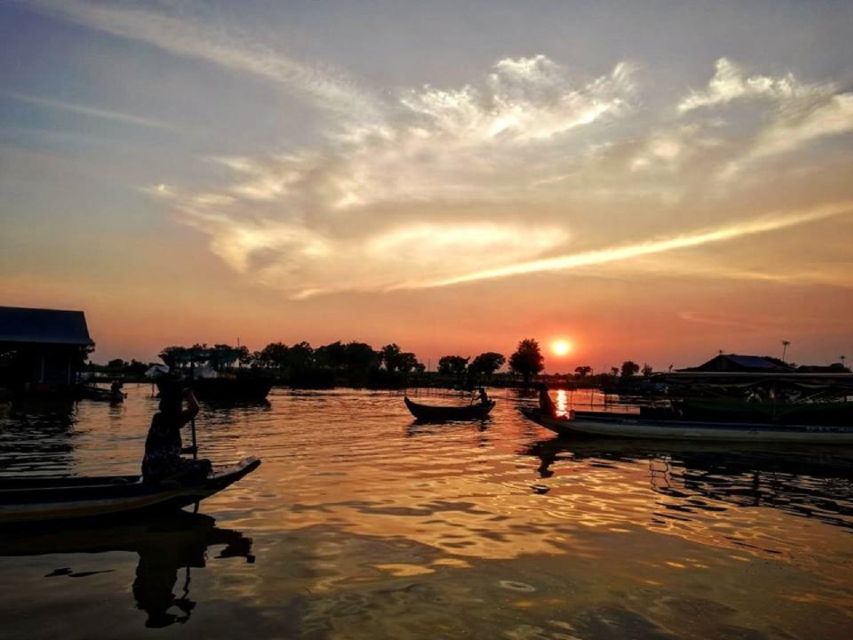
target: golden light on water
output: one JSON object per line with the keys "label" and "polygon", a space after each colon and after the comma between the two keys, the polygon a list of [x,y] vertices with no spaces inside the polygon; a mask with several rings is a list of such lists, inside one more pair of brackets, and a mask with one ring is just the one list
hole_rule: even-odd
{"label": "golden light on water", "polygon": [[556,401],[557,415],[564,416],[568,414],[570,407],[570,400],[569,395],[565,389],[559,389],[556,393]]}
{"label": "golden light on water", "polygon": [[554,340],[551,345],[551,349],[552,353],[556,356],[561,357],[568,355],[572,350],[573,346],[570,341],[565,339],[560,338]]}

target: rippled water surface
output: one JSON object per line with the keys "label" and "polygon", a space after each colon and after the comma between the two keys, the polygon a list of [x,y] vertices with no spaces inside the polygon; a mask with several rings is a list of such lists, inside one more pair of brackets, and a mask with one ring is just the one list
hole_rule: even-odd
{"label": "rippled water surface", "polygon": [[[252,454],[264,459],[261,468],[228,490],[202,503],[199,511],[121,525],[0,533],[0,636],[28,638],[170,637],[189,632],[200,637],[417,638],[604,638],[849,639],[853,635],[853,451],[679,447],[659,444],[561,440],[520,416],[515,392],[494,391],[498,404],[487,422],[415,425],[397,393],[364,391],[294,392],[274,388],[267,406],[202,410],[197,426],[202,455],[224,464]],[[121,407],[81,401],[71,411],[0,408],[0,474],[135,474],[155,402],[148,386],[139,386]]]}

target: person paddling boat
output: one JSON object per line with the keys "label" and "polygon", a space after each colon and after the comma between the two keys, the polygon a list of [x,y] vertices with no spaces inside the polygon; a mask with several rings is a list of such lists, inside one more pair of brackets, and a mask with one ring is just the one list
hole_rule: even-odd
{"label": "person paddling boat", "polygon": [[[199,405],[190,388],[180,391],[174,388],[164,388],[161,392],[160,411],[153,416],[146,441],[142,469],[143,478],[146,483],[160,483],[166,481],[182,482],[200,480],[206,478],[212,469],[210,461],[205,459],[195,459],[191,460],[181,457],[182,448],[181,429],[192,422],[199,411]],[[185,400],[188,408],[182,407]]]}

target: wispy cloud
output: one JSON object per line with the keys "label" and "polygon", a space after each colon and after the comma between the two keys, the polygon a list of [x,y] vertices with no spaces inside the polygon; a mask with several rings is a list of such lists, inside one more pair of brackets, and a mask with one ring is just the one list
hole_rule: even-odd
{"label": "wispy cloud", "polygon": [[1,95],[23,102],[46,108],[74,113],[90,117],[108,120],[136,126],[173,131],[178,130],[172,125],[155,119],[84,105],[14,92],[3,92]]}
{"label": "wispy cloud", "polygon": [[[731,62],[720,63],[707,91],[692,93],[661,114],[642,113],[642,92],[628,63],[598,77],[581,77],[543,55],[499,60],[485,77],[456,88],[425,86],[397,91],[381,121],[357,117],[330,132],[315,146],[264,155],[223,155],[207,160],[231,171],[231,180],[195,190],[171,188],[168,195],[180,220],[209,235],[211,250],[248,279],[298,297],[343,291],[381,291],[445,286],[528,274],[609,265],[791,228],[849,212],[851,193],[816,194],[787,211],[772,203],[774,189],[732,183],[724,192],[710,178],[771,152],[784,155],[808,141],[847,131],[848,96],[828,85],[810,85],[789,77],[746,76]],[[808,178],[794,161],[785,168],[790,181],[809,193]],[[743,121],[728,122],[728,107],[741,99],[752,110]],[[759,186],[776,178],[758,168],[750,173]]]}
{"label": "wispy cloud", "polygon": [[422,283],[416,286],[441,286],[548,271],[564,271],[582,267],[628,260],[634,258],[731,240],[747,236],[779,230],[853,212],[853,203],[843,203],[839,205],[830,205],[803,212],[775,214],[712,229],[678,235],[671,237],[559,256],[479,271],[429,283]]}
{"label": "wispy cloud", "polygon": [[725,105],[739,99],[760,98],[782,101],[809,95],[823,88],[817,85],[803,85],[790,73],[782,77],[777,77],[758,75],[747,76],[739,65],[726,58],[721,58],[716,61],[714,74],[705,90],[692,92],[679,103],[678,110],[683,113],[699,109]]}
{"label": "wispy cloud", "polygon": [[175,205],[182,219],[211,235],[211,249],[236,270],[298,296],[344,290],[386,290],[414,280],[445,278],[478,268],[533,258],[558,249],[571,235],[565,223],[557,219],[530,221],[512,204],[523,190],[532,189],[545,168],[562,155],[578,131],[629,114],[633,85],[628,65],[620,64],[611,73],[597,78],[572,79],[562,67],[543,56],[500,60],[484,81],[455,90],[430,87],[401,91],[391,115],[381,125],[367,121],[346,127],[342,133],[330,135],[325,146],[263,157],[227,156],[210,160],[231,170],[235,180],[224,188],[178,198]]}
{"label": "wispy cloud", "polygon": [[804,83],[791,73],[782,76],[748,75],[740,66],[725,58],[720,58],[716,64],[715,73],[705,90],[692,92],[679,103],[678,109],[683,115],[698,110],[719,109],[735,102],[750,101],[763,101],[771,105],[766,122],[752,137],[744,153],[728,162],[718,174],[723,178],[730,178],[750,164],[761,159],[792,152],[821,138],[853,131],[853,93],[840,91],[833,83]]}
{"label": "wispy cloud", "polygon": [[227,69],[248,73],[284,86],[289,90],[310,100],[317,106],[350,116],[355,113],[361,118],[376,116],[380,104],[375,98],[341,73],[324,66],[307,64],[296,60],[272,48],[234,34],[221,22],[186,11],[187,5],[167,7],[138,2],[114,3],[94,2],[83,0],[35,0],[29,6],[43,12],[90,28],[117,36],[146,43],[177,55],[204,60]]}

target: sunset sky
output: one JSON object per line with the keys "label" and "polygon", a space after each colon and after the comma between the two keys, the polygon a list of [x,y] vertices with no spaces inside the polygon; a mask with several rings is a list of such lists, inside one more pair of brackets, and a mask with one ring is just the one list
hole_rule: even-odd
{"label": "sunset sky", "polygon": [[96,362],[119,356],[152,359],[165,344],[237,342],[259,349],[270,341],[397,343],[434,364],[445,353],[511,352],[521,338],[566,339],[573,347],[561,358],[547,352],[549,371],[609,367],[629,358],[659,367],[695,365],[722,350],[780,356],[784,338],[791,361],[823,364],[853,352],[853,2],[523,2],[483,1],[119,2],[1,0],[0,22],[0,305],[83,309],[97,345]]}

